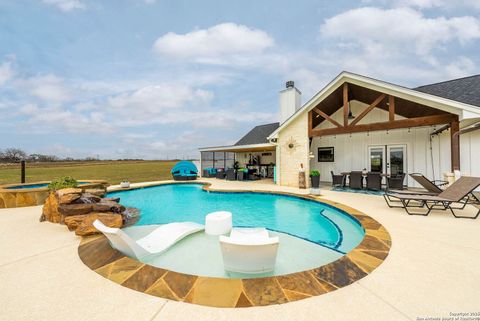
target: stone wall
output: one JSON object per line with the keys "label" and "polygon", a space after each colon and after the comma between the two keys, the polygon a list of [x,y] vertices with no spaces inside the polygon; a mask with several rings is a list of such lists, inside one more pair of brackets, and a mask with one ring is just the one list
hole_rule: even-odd
{"label": "stone wall", "polygon": [[[12,189],[10,188],[21,184],[8,184],[6,185],[0,185],[0,208],[11,208],[43,205],[50,193],[48,187],[16,189]],[[79,188],[86,189],[105,189],[109,184],[103,180],[91,180],[84,184],[79,185]],[[41,181],[27,184],[26,185],[49,183],[49,181]],[[82,183],[86,181],[78,181]]]}
{"label": "stone wall", "polygon": [[308,155],[309,155],[308,122],[308,113],[301,114],[285,128],[279,132],[277,142],[277,184],[284,186],[299,187],[299,172],[300,164],[303,164],[306,174],[308,187],[310,183],[308,177],[310,164]]}
{"label": "stone wall", "polygon": [[127,208],[119,203],[120,198],[105,198],[106,189],[89,189],[83,190],[79,188],[69,188],[50,193],[44,204],[40,221],[48,221],[54,223],[65,224],[70,231],[75,231],[75,235],[84,236],[101,233],[93,227],[93,223],[97,218],[108,227],[120,228],[124,226],[133,224],[139,218],[139,211],[132,208]]}

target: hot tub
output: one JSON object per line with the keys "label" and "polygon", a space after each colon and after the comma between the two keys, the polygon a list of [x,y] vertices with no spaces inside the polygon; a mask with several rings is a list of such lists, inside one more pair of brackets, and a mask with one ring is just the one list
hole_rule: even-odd
{"label": "hot tub", "polygon": [[[32,206],[40,205],[44,204],[45,200],[48,196],[50,192],[48,188],[49,181],[42,181],[23,184],[14,184],[0,185],[0,208],[10,208]],[[108,186],[107,182],[103,180],[79,180],[79,188],[85,189],[94,188],[104,188]]]}

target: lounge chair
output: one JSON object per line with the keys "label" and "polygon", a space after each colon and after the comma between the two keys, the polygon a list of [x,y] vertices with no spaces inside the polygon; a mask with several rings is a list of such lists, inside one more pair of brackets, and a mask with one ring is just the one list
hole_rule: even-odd
{"label": "lounge chair", "polygon": [[381,190],[381,186],[382,178],[379,172],[369,172],[367,173],[366,182],[366,187],[367,189],[376,190]]}
{"label": "lounge chair", "polygon": [[198,170],[197,168],[192,162],[188,161],[181,161],[177,163],[176,163],[174,167],[172,168],[171,173],[172,175],[174,180],[179,181],[194,180],[197,178],[198,174]]}
{"label": "lounge chair", "polygon": [[153,254],[160,254],[185,237],[193,233],[203,230],[205,226],[192,222],[180,222],[170,223],[162,225],[144,237],[136,241],[127,234],[118,228],[110,228],[105,225],[98,219],[93,222],[94,227],[105,235],[108,239],[112,247],[126,255],[138,259]]}
{"label": "lounge chair", "polygon": [[[480,214],[480,208],[475,216],[462,216],[455,214],[455,210],[462,210],[469,204],[477,206],[480,206],[480,200],[473,192],[476,188],[480,186],[480,178],[476,177],[471,177],[463,176],[437,195],[414,194],[392,193],[387,193],[383,196],[390,207],[402,207],[410,215],[420,215],[427,216],[433,209],[442,210],[450,210],[453,216],[457,218],[467,218],[476,219]],[[392,199],[396,199],[401,202],[402,206],[393,206],[388,202]],[[415,212],[410,209],[413,208],[425,208],[425,212]]]}
{"label": "lounge chair", "polygon": [[219,239],[224,263],[224,267],[226,271],[249,274],[255,274],[269,272],[274,270],[277,254],[279,242],[279,237],[269,237],[268,231],[264,228],[233,228],[229,237],[221,235]]}
{"label": "lounge chair", "polygon": [[339,186],[344,187],[345,185],[345,175],[341,175],[335,174],[333,173],[335,172],[331,171],[332,181],[332,186]]}
{"label": "lounge chair", "polygon": [[[402,194],[425,195],[437,195],[444,191],[439,186],[445,185],[447,183],[444,181],[431,181],[422,174],[418,173],[413,173],[409,175],[422,186],[426,190],[404,190],[388,189],[388,193],[389,192],[396,194]],[[404,208],[400,200],[389,196],[389,194],[385,194],[385,196],[388,200],[387,205],[392,208]],[[392,205],[396,203],[400,203],[400,205]]]}
{"label": "lounge chair", "polygon": [[[430,193],[436,195],[437,195],[444,191],[438,186],[442,186],[447,184],[447,182],[443,181],[431,181],[422,174],[418,173],[413,173],[409,175],[426,190]],[[436,184],[435,182],[440,182]]]}
{"label": "lounge chair", "polygon": [[349,180],[349,187],[353,189],[362,189],[363,187],[363,175],[362,171],[353,171],[350,173]]}

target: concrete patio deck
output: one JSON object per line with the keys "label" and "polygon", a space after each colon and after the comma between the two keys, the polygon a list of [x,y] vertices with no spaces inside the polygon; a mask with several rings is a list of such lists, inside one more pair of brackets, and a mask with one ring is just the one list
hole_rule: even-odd
{"label": "concrete patio deck", "polygon": [[[324,190],[323,197],[355,208],[371,216],[383,224],[391,234],[393,244],[389,255],[385,262],[369,275],[357,282],[339,290],[316,297],[281,305],[238,309],[212,308],[171,301],[143,294],[113,283],[92,271],[82,263],[77,254],[77,250],[80,239],[61,225],[37,222],[41,212],[41,206],[0,210],[0,290],[0,320],[267,320],[413,320],[430,317],[448,317],[450,313],[467,312],[480,312],[480,269],[480,220],[456,219],[448,212],[433,212],[429,217],[409,216],[402,210],[388,208],[380,196],[328,191]],[[215,189],[271,190],[298,193],[307,193],[293,188],[279,187],[267,182],[233,182],[209,179]]]}

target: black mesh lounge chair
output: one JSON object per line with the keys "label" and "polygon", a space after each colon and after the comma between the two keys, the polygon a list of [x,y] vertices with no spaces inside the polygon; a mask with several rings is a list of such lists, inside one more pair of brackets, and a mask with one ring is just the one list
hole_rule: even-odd
{"label": "black mesh lounge chair", "polygon": [[345,175],[337,175],[332,171],[331,170],[332,182],[332,186],[339,186],[344,187],[345,185]]}
{"label": "black mesh lounge chair", "polygon": [[[418,173],[413,173],[409,175],[426,190],[430,193],[437,195],[444,191],[438,186],[440,186],[445,185],[448,183],[444,181],[431,181],[422,174]],[[441,183],[437,185],[435,182],[441,182]]]}
{"label": "black mesh lounge chair", "polygon": [[367,172],[366,184],[367,189],[376,190],[381,190],[381,184],[382,178],[379,172],[369,172],[368,174]]}
{"label": "black mesh lounge chair", "polygon": [[387,190],[395,189],[399,190],[403,190],[404,188],[403,183],[405,176],[405,174],[403,173],[395,176],[387,177]]}
{"label": "black mesh lounge chair", "polygon": [[360,171],[353,171],[350,173],[349,180],[349,187],[353,189],[362,189],[363,187],[363,173]]}
{"label": "black mesh lounge chair", "polygon": [[[480,177],[471,177],[463,176],[446,189],[436,196],[432,195],[418,194],[419,195],[410,194],[388,193],[383,196],[390,207],[389,200],[391,198],[399,199],[403,206],[402,206],[409,215],[421,215],[426,216],[433,210],[450,210],[453,215],[457,218],[467,218],[476,219],[480,214],[480,208],[475,216],[461,216],[456,214],[454,210],[463,210],[467,204],[478,206],[480,206],[480,199],[472,193],[476,188],[480,186]],[[423,208],[424,212],[412,211],[412,208]],[[413,201],[414,205],[411,204]]]}
{"label": "black mesh lounge chair", "polygon": [[227,169],[226,172],[226,180],[231,180],[229,181],[236,180],[236,174],[234,169]]}

